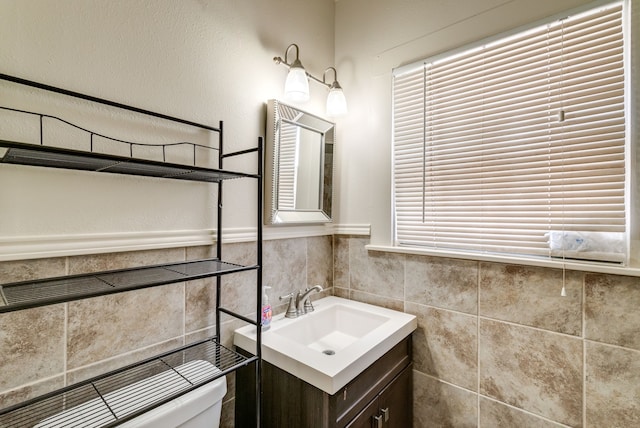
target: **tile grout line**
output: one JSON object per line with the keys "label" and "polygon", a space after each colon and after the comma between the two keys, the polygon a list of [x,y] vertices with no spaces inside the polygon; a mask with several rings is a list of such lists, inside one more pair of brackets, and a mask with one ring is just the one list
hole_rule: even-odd
{"label": "tile grout line", "polygon": [[481,263],[477,262],[477,272],[476,295],[477,300],[476,305],[476,341],[477,363],[476,372],[477,370],[477,388],[476,392],[477,398],[477,424],[478,428],[481,428],[481,416],[480,412],[481,390],[481,378],[480,369],[481,365],[480,356],[480,311],[481,289],[480,285],[481,273]]}
{"label": "tile grout line", "polygon": [[[470,314],[470,313],[443,307],[435,306],[418,302],[410,302],[412,303],[421,306],[465,316],[472,317],[482,320],[503,323],[512,326],[532,329],[544,333],[548,333],[561,336],[568,338],[582,340],[582,336],[546,329],[530,325],[515,322],[476,314]],[[607,344],[604,342],[598,342],[601,343]]]}
{"label": "tile grout line", "polygon": [[582,423],[583,427],[587,428],[587,408],[586,385],[586,369],[587,371],[586,362],[586,341],[583,340],[582,347],[583,368],[582,373],[583,371],[582,382]]}
{"label": "tile grout line", "polygon": [[[63,385],[68,387],[68,335],[69,313],[69,302],[65,302],[64,305],[63,337]],[[68,275],[70,274],[70,257],[66,256],[65,259],[65,274]]]}
{"label": "tile grout line", "polygon": [[[48,376],[36,379],[32,381],[19,385],[13,387],[5,390],[0,391],[0,396],[6,397],[10,393],[16,392],[18,393],[23,392],[24,388],[31,387],[37,387],[42,384],[50,381],[54,381],[62,377],[64,383],[65,373],[61,374],[55,374]],[[1,408],[3,410],[12,405],[11,403],[5,407]],[[65,387],[68,385],[64,385]]]}
{"label": "tile grout line", "polygon": [[588,339],[584,339],[582,340],[586,343],[593,343],[601,346],[615,348],[613,349],[617,349],[634,353],[640,353],[640,349],[637,349],[609,343],[599,341]]}
{"label": "tile grout line", "polygon": [[[184,346],[187,341],[186,334],[186,330],[187,314],[186,316],[187,308],[187,281],[182,281],[182,290],[183,294],[182,305],[183,312],[182,316],[183,320],[182,325],[182,345]],[[187,262],[187,248],[183,246],[183,259]],[[219,255],[216,256],[219,258]]]}
{"label": "tile grout line", "polygon": [[[145,357],[139,358],[135,356],[137,353],[152,350],[156,347],[162,345],[167,344],[177,339],[179,340],[183,340],[180,336],[176,336],[171,338],[139,348],[116,355],[105,358],[101,360],[91,362],[87,364],[84,364],[73,369],[69,372],[76,372],[97,367],[103,364],[107,364],[111,362],[117,362],[118,359],[133,356],[139,361],[141,359],[145,359]],[[152,355],[160,354],[161,352],[152,351]],[[207,330],[209,327],[198,330],[197,332]]]}
{"label": "tile grout line", "polygon": [[406,299],[407,293],[407,258],[405,255],[402,259],[403,271],[403,291],[402,302],[403,312],[405,312],[406,314],[407,308],[407,297]]}
{"label": "tile grout line", "polygon": [[489,396],[483,395],[482,397],[487,400],[492,401],[499,404],[509,408],[523,413],[557,425],[559,427],[565,427],[570,428],[570,426],[553,420],[541,415],[534,413],[530,411],[510,404],[499,400]]}
{"label": "tile grout line", "polygon": [[475,391],[440,378],[433,375],[418,370],[414,368],[414,371],[424,376],[434,380],[437,382],[442,383],[444,384],[460,390],[475,394],[477,395]]}
{"label": "tile grout line", "polygon": [[518,327],[531,329],[539,332],[546,333],[561,336],[567,338],[578,340],[584,340],[580,335],[575,335],[547,329],[530,325],[525,324],[521,324],[516,322],[495,318],[484,316],[479,316],[480,319],[489,321],[503,323],[514,327]]}
{"label": "tile grout line", "polygon": [[349,299],[352,299],[351,286],[351,252],[352,238],[348,238],[347,243],[347,265],[348,263],[347,270],[347,294]]}
{"label": "tile grout line", "polygon": [[[497,399],[488,395],[481,394],[477,394],[480,398],[494,402],[514,410],[557,425],[559,427],[570,427],[570,426],[541,415],[520,407],[515,406],[506,402]],[[474,391],[459,385],[442,379],[430,374],[414,369],[414,371],[439,383],[444,384],[456,389],[470,393],[475,393]],[[478,424],[477,428],[481,428]]]}
{"label": "tile grout line", "polygon": [[331,261],[332,259],[331,272],[332,286],[331,295],[335,296],[336,292],[336,268],[335,270],[336,262],[336,236],[332,234],[331,239]]}
{"label": "tile grout line", "polygon": [[586,343],[587,345],[586,336],[586,275],[582,275],[582,286],[581,290],[582,296],[581,308],[582,322],[582,357],[583,361],[582,374],[582,423],[583,427],[587,428],[587,416],[586,377],[587,370],[586,357]]}

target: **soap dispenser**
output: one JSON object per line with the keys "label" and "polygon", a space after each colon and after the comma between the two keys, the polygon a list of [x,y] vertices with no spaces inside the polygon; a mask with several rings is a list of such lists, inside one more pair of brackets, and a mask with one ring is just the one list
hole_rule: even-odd
{"label": "soap dispenser", "polygon": [[272,287],[268,286],[263,286],[262,295],[262,309],[261,322],[262,330],[264,331],[269,329],[272,318],[272,308],[270,304],[269,299],[267,292]]}

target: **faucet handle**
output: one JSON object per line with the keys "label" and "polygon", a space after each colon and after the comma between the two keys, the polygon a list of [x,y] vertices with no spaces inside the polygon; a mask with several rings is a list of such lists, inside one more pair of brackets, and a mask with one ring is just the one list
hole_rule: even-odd
{"label": "faucet handle", "polygon": [[278,300],[282,300],[289,299],[288,307],[285,316],[287,318],[295,318],[298,316],[298,312],[296,308],[296,302],[295,302],[297,293],[296,295],[295,291],[290,293],[284,296],[280,296]]}
{"label": "faucet handle", "polygon": [[303,293],[307,296],[304,301],[304,313],[314,312],[314,308],[310,298],[309,299],[310,292],[313,288],[308,287],[303,291],[301,291],[301,296]]}
{"label": "faucet handle", "polygon": [[305,313],[313,312],[314,310],[314,308],[311,300],[309,299],[308,298],[305,302],[304,307]]}
{"label": "faucet handle", "polygon": [[[304,303],[304,309],[305,313],[313,312],[314,308],[312,302],[310,298],[307,298]],[[319,292],[323,291],[323,288],[319,285],[315,285],[317,286],[306,288],[305,293],[310,293],[311,290],[315,290]]]}

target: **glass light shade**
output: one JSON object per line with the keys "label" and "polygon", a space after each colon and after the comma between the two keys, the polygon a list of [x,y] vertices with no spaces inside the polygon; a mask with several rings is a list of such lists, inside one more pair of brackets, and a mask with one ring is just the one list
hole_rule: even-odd
{"label": "glass light shade", "polygon": [[333,87],[335,88],[331,88],[327,97],[326,107],[326,111],[327,115],[332,116],[342,116],[347,114],[347,106],[346,99],[343,92],[341,88],[337,88]]}
{"label": "glass light shade", "polygon": [[305,102],[310,99],[308,79],[304,68],[291,66],[285,82],[285,98],[288,100],[298,102]]}

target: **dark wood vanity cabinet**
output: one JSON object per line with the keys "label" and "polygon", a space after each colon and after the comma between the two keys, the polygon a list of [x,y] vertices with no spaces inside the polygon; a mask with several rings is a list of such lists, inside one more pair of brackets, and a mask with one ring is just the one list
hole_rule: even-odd
{"label": "dark wood vanity cabinet", "polygon": [[412,424],[412,364],[410,364],[388,385],[382,391],[365,409],[346,425],[346,428],[410,428]]}
{"label": "dark wood vanity cabinet", "polygon": [[[406,428],[412,426],[412,383],[411,336],[408,336],[336,393],[331,395],[315,387],[279,368],[263,360],[262,373],[262,415],[261,426],[265,428],[328,428],[333,427],[348,428]],[[255,413],[253,413],[255,396],[249,385],[255,381],[255,371],[247,367],[236,372],[237,384],[243,386],[236,390],[236,428],[255,426]]]}

